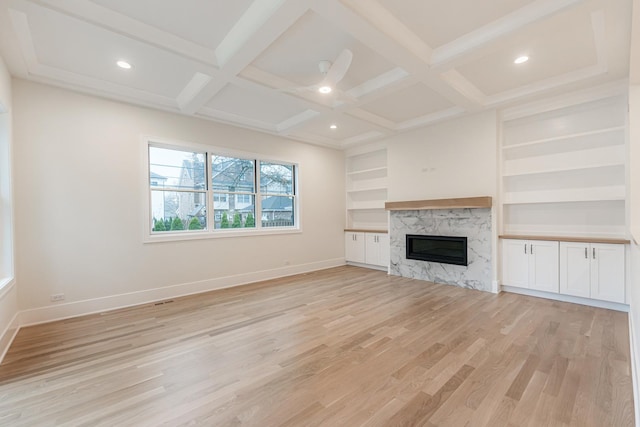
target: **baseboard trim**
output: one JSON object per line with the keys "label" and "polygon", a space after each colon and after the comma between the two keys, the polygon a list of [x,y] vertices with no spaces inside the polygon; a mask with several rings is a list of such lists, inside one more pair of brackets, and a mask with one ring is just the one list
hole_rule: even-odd
{"label": "baseboard trim", "polygon": [[502,285],[502,290],[508,292],[516,293],[536,297],[544,298],[559,301],[572,303],[595,307],[608,309],[625,312],[629,312],[629,305],[625,304],[603,301],[560,294],[551,293],[523,288],[514,287]]}
{"label": "baseboard trim", "polygon": [[[16,309],[16,311],[4,329],[0,334],[0,364],[5,356],[20,328],[20,319],[19,312],[17,309],[17,301],[12,304]],[[15,291],[16,282],[14,278],[10,278],[2,281],[2,288],[0,288],[0,301],[4,300],[11,292]]]}
{"label": "baseboard trim", "polygon": [[20,312],[16,312],[11,320],[5,329],[0,337],[0,364],[4,359],[4,358],[15,338],[20,329]]}
{"label": "baseboard trim", "polygon": [[248,273],[174,285],[159,288],[68,303],[47,306],[20,311],[20,326],[23,327],[97,313],[174,298],[243,285],[331,268],[345,265],[345,258],[337,258],[322,261]]}
{"label": "baseboard trim", "polygon": [[632,374],[632,382],[634,401],[635,421],[635,425],[640,425],[640,391],[638,388],[638,375],[636,359],[640,354],[636,346],[635,331],[633,311],[631,308],[628,315],[629,321],[629,331],[630,353],[630,362]]}
{"label": "baseboard trim", "polygon": [[346,264],[349,265],[366,268],[388,272],[388,267],[384,266],[380,266],[371,264],[359,263],[358,262],[346,261]]}

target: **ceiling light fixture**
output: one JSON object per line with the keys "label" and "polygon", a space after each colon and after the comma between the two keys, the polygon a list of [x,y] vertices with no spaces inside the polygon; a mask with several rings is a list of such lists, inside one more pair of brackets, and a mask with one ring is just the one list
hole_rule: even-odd
{"label": "ceiling light fixture", "polygon": [[331,92],[332,90],[333,89],[329,86],[322,86],[318,88],[318,91],[323,94],[327,94]]}
{"label": "ceiling light fixture", "polygon": [[131,69],[132,67],[130,63],[126,61],[122,60],[118,60],[116,64],[121,68],[126,69]]}
{"label": "ceiling light fixture", "polygon": [[330,129],[334,130],[337,129],[337,125],[335,124],[331,124],[330,127]]}
{"label": "ceiling light fixture", "polygon": [[529,59],[529,57],[525,55],[517,57],[514,61],[515,64],[521,64],[527,62]]}

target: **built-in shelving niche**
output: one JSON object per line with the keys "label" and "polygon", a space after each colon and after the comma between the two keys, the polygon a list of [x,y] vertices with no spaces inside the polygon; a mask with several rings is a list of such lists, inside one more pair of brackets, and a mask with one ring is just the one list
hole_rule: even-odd
{"label": "built-in shelving niche", "polygon": [[384,204],[387,199],[387,190],[388,186],[387,175],[387,157],[386,148],[378,147],[370,151],[360,150],[346,153],[346,201],[347,215],[346,222],[347,228],[382,230],[388,229],[388,214],[384,208]]}
{"label": "built-in shelving niche", "polygon": [[503,138],[501,150],[502,168],[501,198],[502,208],[502,232],[510,234],[553,234],[600,237],[625,235],[626,163],[626,125],[627,103],[625,96],[620,95],[540,113],[503,122]]}

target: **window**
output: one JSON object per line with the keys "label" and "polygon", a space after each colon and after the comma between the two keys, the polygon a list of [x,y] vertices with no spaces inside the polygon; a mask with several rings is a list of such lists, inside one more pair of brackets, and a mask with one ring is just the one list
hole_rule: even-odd
{"label": "window", "polygon": [[149,146],[149,173],[151,208],[151,226],[152,232],[164,232],[190,230],[200,230],[206,228],[206,206],[204,202],[206,198],[206,154],[201,152],[178,150]]}
{"label": "window", "polygon": [[261,219],[263,227],[286,227],[295,225],[295,208],[296,204],[295,195],[294,166],[290,165],[267,162],[260,162],[260,181],[261,203]]}
{"label": "window", "polygon": [[236,205],[249,204],[251,203],[251,196],[246,194],[238,194],[240,195],[236,195]]}
{"label": "window", "polygon": [[233,231],[245,234],[262,230],[298,230],[297,207],[296,165],[281,162],[265,161],[249,156],[229,156],[199,148],[171,146],[147,141],[148,157],[148,180],[150,216],[150,236],[166,236],[189,235],[203,237],[218,235],[235,235]]}

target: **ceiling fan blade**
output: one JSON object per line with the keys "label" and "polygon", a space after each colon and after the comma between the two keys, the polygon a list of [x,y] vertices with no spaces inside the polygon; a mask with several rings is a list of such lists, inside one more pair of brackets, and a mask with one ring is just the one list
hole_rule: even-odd
{"label": "ceiling fan blade", "polygon": [[328,71],[325,77],[324,81],[328,86],[333,86],[343,79],[351,64],[353,56],[352,52],[348,49],[344,49],[336,59]]}

